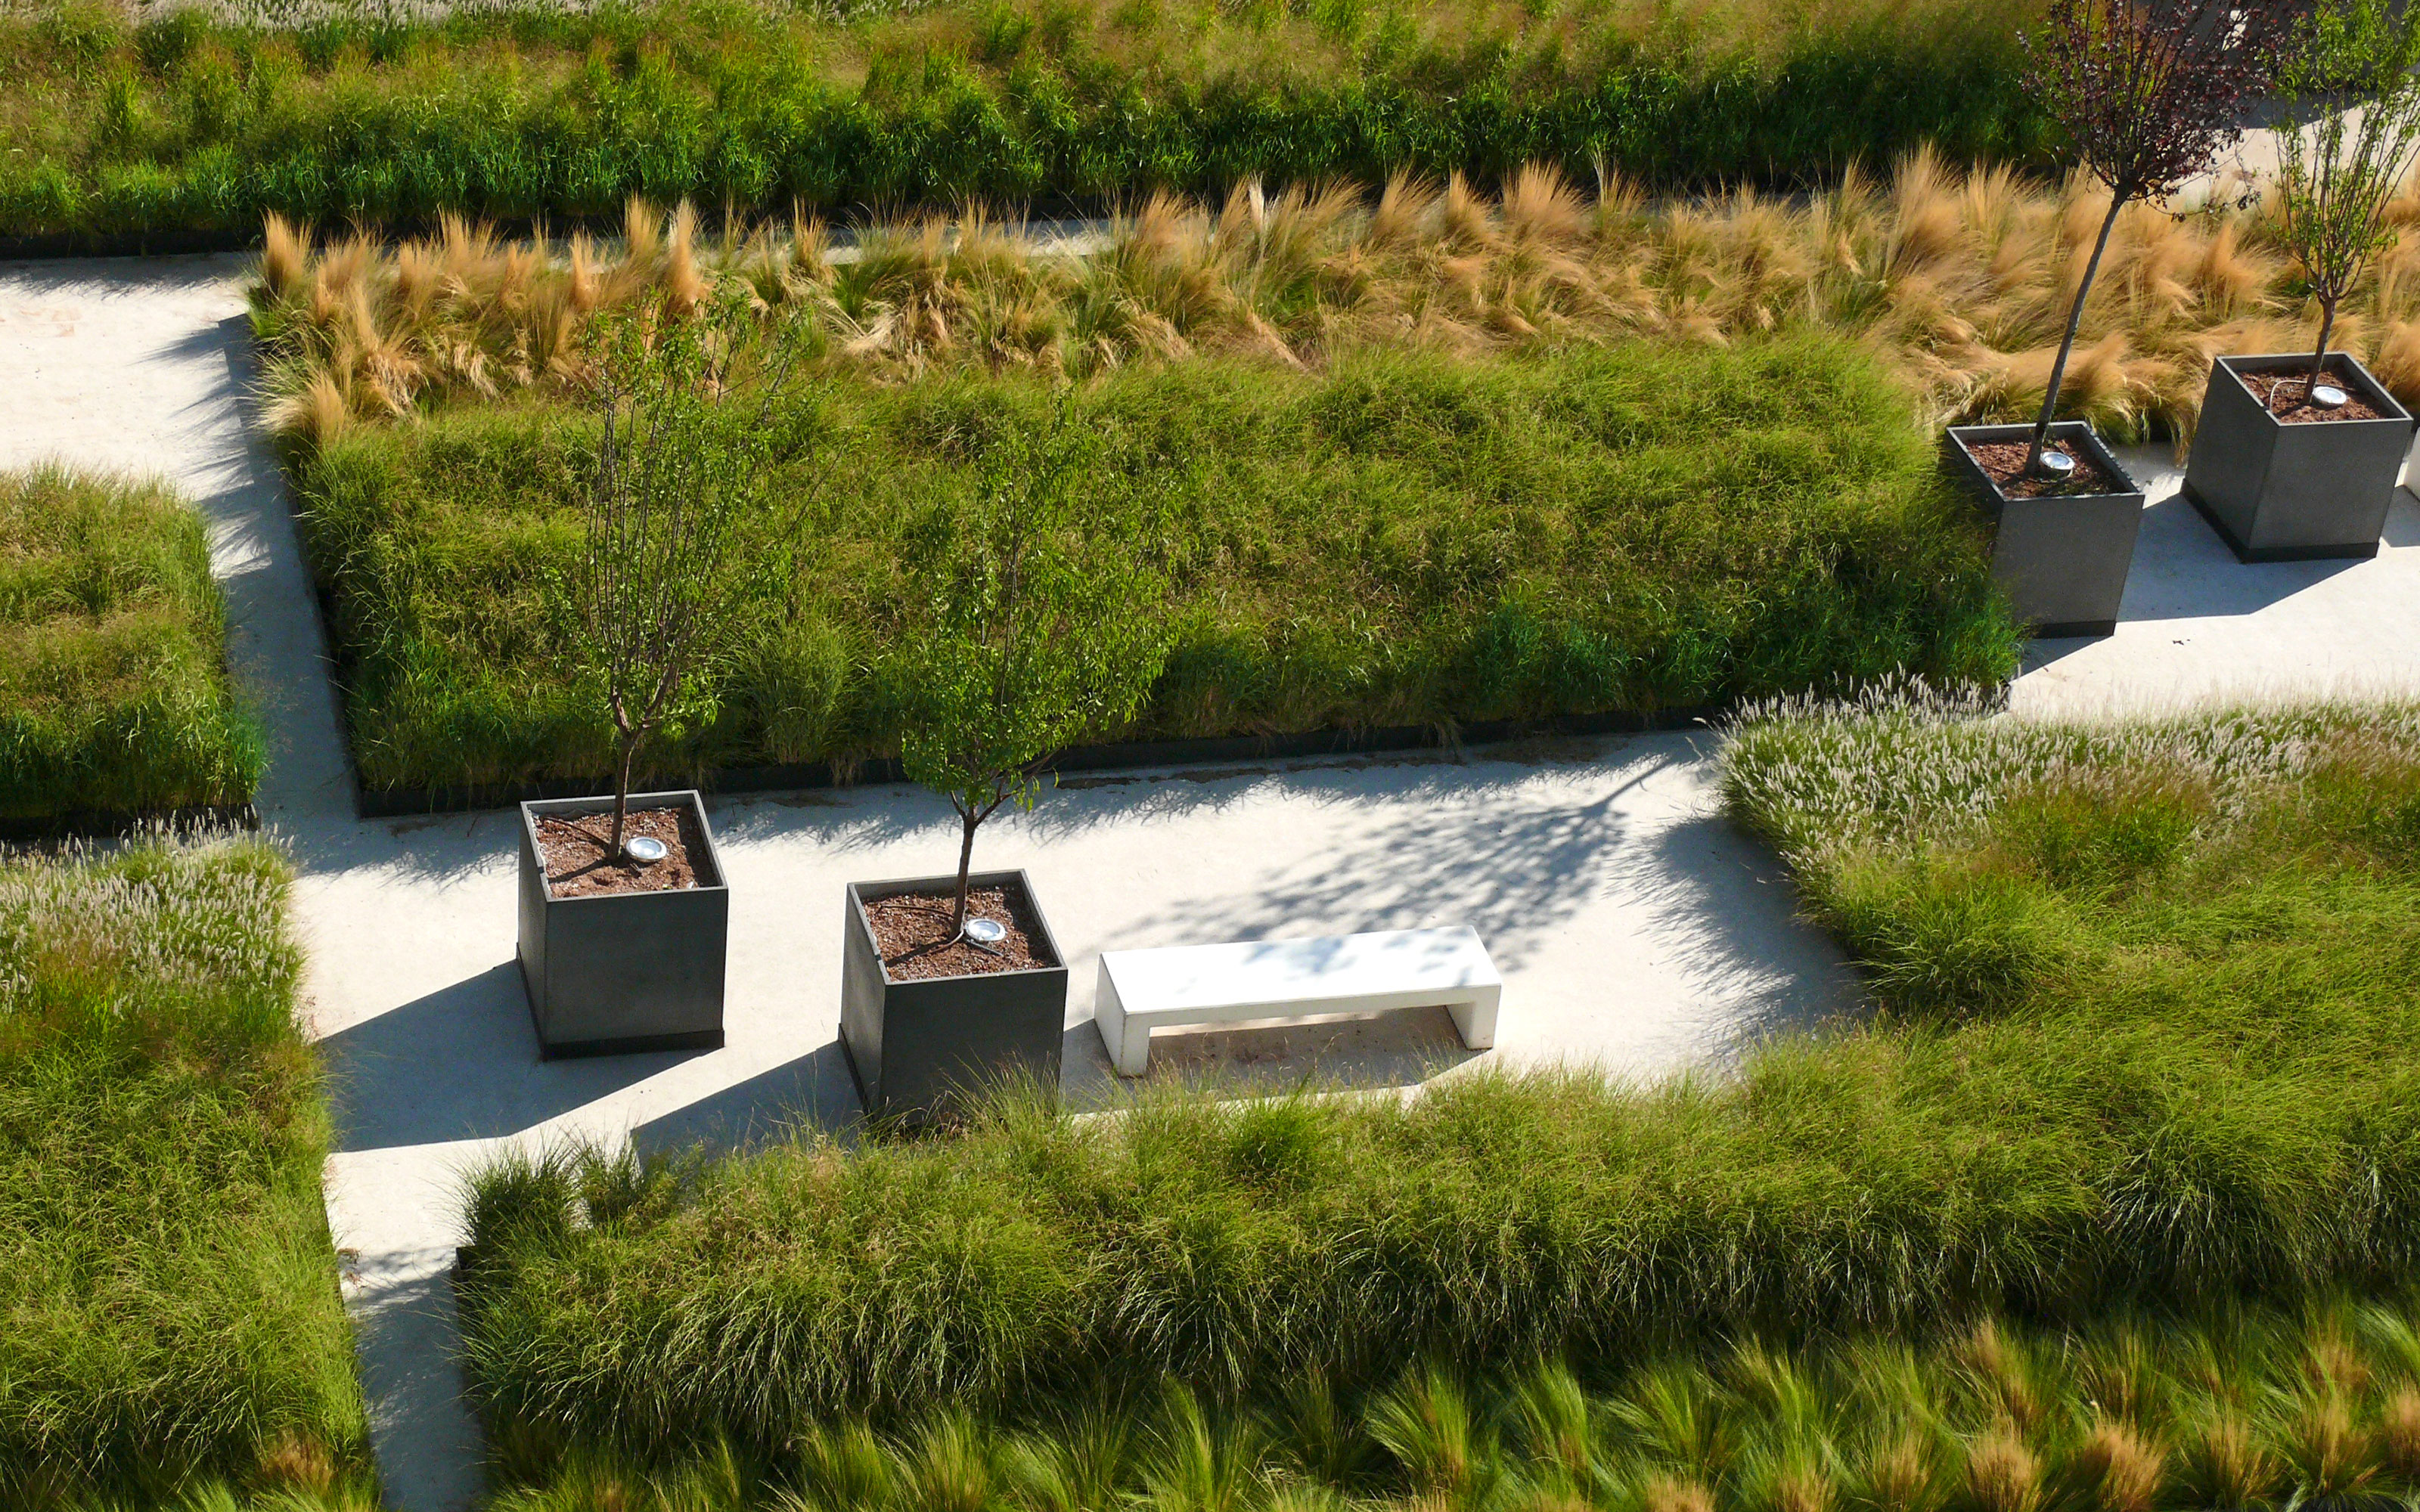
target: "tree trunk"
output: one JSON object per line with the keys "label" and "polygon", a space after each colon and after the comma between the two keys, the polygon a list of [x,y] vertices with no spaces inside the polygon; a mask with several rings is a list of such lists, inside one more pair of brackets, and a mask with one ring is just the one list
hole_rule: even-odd
{"label": "tree trunk", "polygon": [[962,811],[962,841],[957,872],[953,919],[954,933],[962,933],[966,923],[970,885],[971,848],[980,818],[971,810]]}
{"label": "tree trunk", "polygon": [[2312,391],[2321,382],[2336,305],[2332,301],[2322,304],[2323,316],[2313,363],[2305,386],[2305,403],[2309,402]]}
{"label": "tree trunk", "polygon": [[2114,191],[2112,204],[2103,221],[2074,301],[2065,332],[2049,378],[2045,398],[2025,460],[2025,472],[2032,473],[2039,469],[2056,405],[2064,375],[2088,294],[2118,213],[2130,196]]}
{"label": "tree trunk", "polygon": [[621,860],[623,854],[625,826],[633,764],[639,742],[634,734],[623,736],[617,770],[612,829],[608,852],[609,860]]}

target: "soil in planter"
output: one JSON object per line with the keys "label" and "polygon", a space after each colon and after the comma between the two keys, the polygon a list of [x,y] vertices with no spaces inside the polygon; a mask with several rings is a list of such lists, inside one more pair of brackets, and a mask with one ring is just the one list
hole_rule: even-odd
{"label": "soil in planter", "polygon": [[1005,938],[989,948],[956,938],[952,923],[954,894],[899,894],[866,902],[863,907],[888,977],[894,981],[993,974],[1059,965],[1038,943],[1041,932],[1022,893],[1013,898],[1007,887],[977,887],[970,889],[968,918],[990,918],[1007,926]]}
{"label": "soil in planter", "polygon": [[2366,401],[2338,363],[2330,363],[2328,377],[2349,395],[2346,404],[2329,410],[2306,403],[2307,368],[2299,368],[2284,373],[2238,374],[2238,378],[2281,424],[2291,424],[2388,418]]}
{"label": "soil in planter", "polygon": [[2030,444],[2024,440],[1995,442],[1968,442],[1966,450],[2005,498],[2086,497],[2133,491],[2131,483],[2113,476],[2086,451],[2055,441],[2045,449],[2071,456],[2075,464],[2072,473],[2062,481],[2027,474],[2024,466]]}
{"label": "soil in planter", "polygon": [[536,838],[551,895],[558,898],[687,889],[698,887],[698,877],[689,859],[692,851],[704,851],[704,838],[693,812],[687,806],[631,809],[626,816],[625,837],[646,836],[660,841],[668,850],[663,859],[651,863],[608,859],[608,846],[613,825],[611,811],[577,816],[538,816],[535,821]]}

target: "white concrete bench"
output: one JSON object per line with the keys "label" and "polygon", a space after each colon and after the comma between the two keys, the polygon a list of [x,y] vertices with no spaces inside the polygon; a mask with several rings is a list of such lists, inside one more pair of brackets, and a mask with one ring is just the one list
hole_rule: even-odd
{"label": "white concrete bench", "polygon": [[1109,1054],[1123,1076],[1145,1072],[1153,1028],[1433,1006],[1447,1006],[1466,1047],[1484,1050],[1494,1043],[1502,981],[1473,929],[1460,928],[1357,933],[1342,936],[1102,952],[1094,1019]]}

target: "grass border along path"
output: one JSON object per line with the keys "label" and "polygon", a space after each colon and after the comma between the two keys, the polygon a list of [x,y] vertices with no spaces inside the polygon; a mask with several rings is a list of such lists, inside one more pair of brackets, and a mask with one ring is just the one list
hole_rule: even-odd
{"label": "grass border along path", "polygon": [[248,808],[265,764],[263,733],[233,692],[225,662],[223,602],[210,572],[202,519],[165,485],[46,467],[0,474],[0,835],[68,828],[116,828],[141,815],[200,810],[233,816]]}
{"label": "grass border along path", "polygon": [[[1993,589],[1971,514],[1944,489],[1906,394],[1852,343],[1810,332],[1716,350],[1683,343],[1576,344],[1502,359],[1373,351],[1302,375],[1227,357],[1123,370],[1074,392],[1094,530],[1118,532],[1172,583],[1175,645],[1138,724],[1092,738],[1161,740],[1661,712],[1913,668],[1947,680],[1996,684],[2013,668],[2020,635]],[[369,792],[592,779],[607,767],[599,702],[561,682],[546,585],[573,545],[586,417],[559,404],[449,404],[412,425],[357,425],[324,445],[290,442],[305,545],[332,604],[331,631],[357,769]],[[967,525],[981,457],[1003,427],[1048,424],[1051,396],[1032,378],[958,375],[889,388],[843,372],[786,414],[799,455],[774,488],[804,528],[775,540],[776,518],[752,521],[741,657],[727,666],[712,714],[656,748],[660,775],[802,763],[851,770],[898,750],[895,649],[911,641],[929,597],[918,586]]]}
{"label": "grass border along path", "polygon": [[316,1062],[295,1018],[300,953],[287,931],[287,863],[260,841],[224,840],[182,845],[142,841],[104,856],[0,856],[0,1502],[25,1508],[100,1502],[156,1505],[188,1493],[292,1494],[302,1505],[366,1510],[377,1505],[363,1403],[320,1194],[330,1134]]}

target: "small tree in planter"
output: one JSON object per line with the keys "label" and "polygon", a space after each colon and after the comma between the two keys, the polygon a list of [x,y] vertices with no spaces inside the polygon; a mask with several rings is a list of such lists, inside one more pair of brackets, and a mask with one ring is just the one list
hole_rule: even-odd
{"label": "small tree in planter", "polygon": [[[2280,165],[2275,186],[2284,242],[2301,268],[2311,299],[2321,307],[2321,322],[2304,389],[2320,383],[2338,306],[2355,286],[2374,255],[2395,239],[2381,224],[2383,208],[2410,173],[2420,138],[2420,13],[2381,0],[2338,0],[2320,6],[2287,54],[2279,78],[2280,93],[2297,107],[2315,106],[2318,118],[2307,133],[2296,124],[2304,109],[2293,110],[2279,131]],[[2360,107],[2356,113],[2336,108],[2347,96]]]}
{"label": "small tree in planter", "polygon": [[[629,836],[633,776],[646,743],[668,725],[712,712],[712,671],[727,636],[737,578],[733,563],[742,520],[768,503],[769,476],[782,456],[783,427],[773,424],[795,347],[783,332],[763,341],[746,306],[726,298],[678,319],[657,302],[595,327],[593,394],[598,424],[595,468],[582,498],[584,527],[580,553],[558,584],[567,660],[599,698],[614,733],[613,795],[522,803],[520,958],[541,1045],[548,1056],[721,1044],[728,898],[701,800],[694,791],[638,795],[642,810],[672,812],[661,838]],[[610,812],[610,830],[600,842],[590,826]]]}
{"label": "small tree in planter", "polygon": [[915,671],[902,762],[910,779],[949,799],[962,829],[951,927],[963,932],[973,843],[979,826],[1006,805],[1032,806],[1041,764],[1086,731],[1114,728],[1133,717],[1158,674],[1164,652],[1155,612],[1157,584],[1119,543],[1089,542],[1071,490],[1090,439],[1070,431],[1064,401],[1043,436],[1014,429],[993,447],[982,471],[979,504],[958,553],[943,566],[932,603],[931,627],[909,660]]}
{"label": "small tree in planter", "polygon": [[593,393],[599,427],[595,470],[584,496],[584,543],[564,592],[572,656],[598,688],[614,733],[614,802],[608,855],[623,858],[630,782],[640,753],[665,724],[711,712],[712,669],[731,627],[737,578],[730,565],[741,520],[768,504],[768,479],[780,455],[772,415],[784,395],[793,345],[776,336],[766,370],[754,374],[754,402],[733,398],[737,365],[763,351],[747,306],[726,297],[691,318],[670,318],[659,301],[599,323]]}
{"label": "small tree in planter", "polygon": [[2314,350],[2306,354],[2234,354],[2214,360],[2189,463],[2185,492],[2242,560],[2258,561],[2374,555],[2410,442],[2412,418],[2350,353],[2329,354],[2338,307],[2392,234],[2381,227],[2382,211],[2420,151],[2420,15],[2391,0],[2324,0],[2288,47],[2280,71],[2281,93],[2291,107],[2279,126],[2280,166],[2275,184],[2280,228],[2321,316]]}
{"label": "small tree in planter", "polygon": [[2106,635],[2114,630],[2141,521],[2144,497],[2087,424],[2055,420],[2063,379],[2090,292],[2114,226],[2126,206],[2139,199],[2163,200],[2188,179],[2209,171],[2223,146],[2240,136],[2239,116],[2268,80],[2286,0],[2052,0],[2041,29],[2024,39],[2035,62],[2032,85],[2065,127],[2083,167],[2109,189],[2110,202],[2074,291],[2038,419],[2026,424],[1951,426],[1947,459],[1993,518],[1993,571],[2017,613],[2043,636]]}
{"label": "small tree in planter", "polygon": [[[1063,395],[1052,423],[1040,433],[1013,425],[986,453],[972,509],[945,559],[936,564],[929,622],[902,658],[908,717],[902,757],[909,778],[948,798],[960,826],[955,876],[852,885],[847,894],[842,1038],[870,1115],[909,1120],[939,1113],[954,1091],[1005,1071],[1021,1071],[1056,1087],[1065,998],[1066,968],[1023,872],[975,873],[972,852],[979,826],[1008,805],[1032,806],[1047,759],[1083,733],[1123,725],[1146,698],[1165,658],[1158,579],[1140,562],[1134,543],[1102,537],[1083,515],[1074,490],[1095,440],[1071,422]],[[946,927],[910,941],[885,921],[905,918],[908,900],[951,898]],[[1024,905],[1014,921],[969,918],[973,887],[996,887]],[[1023,933],[1016,960],[985,961],[1016,929]],[[938,964],[949,950],[979,952]]]}
{"label": "small tree in planter", "polygon": [[2211,171],[2221,151],[2241,138],[2242,116],[2269,87],[2278,46],[2285,35],[2286,6],[2273,0],[2053,0],[2040,30],[2024,39],[2035,65],[2029,83],[2068,133],[2081,165],[2106,187],[2112,196],[2075,293],[2025,459],[2026,471],[2040,474],[2067,365],[2097,271],[2122,208],[2137,199],[2164,200],[2185,182]]}

